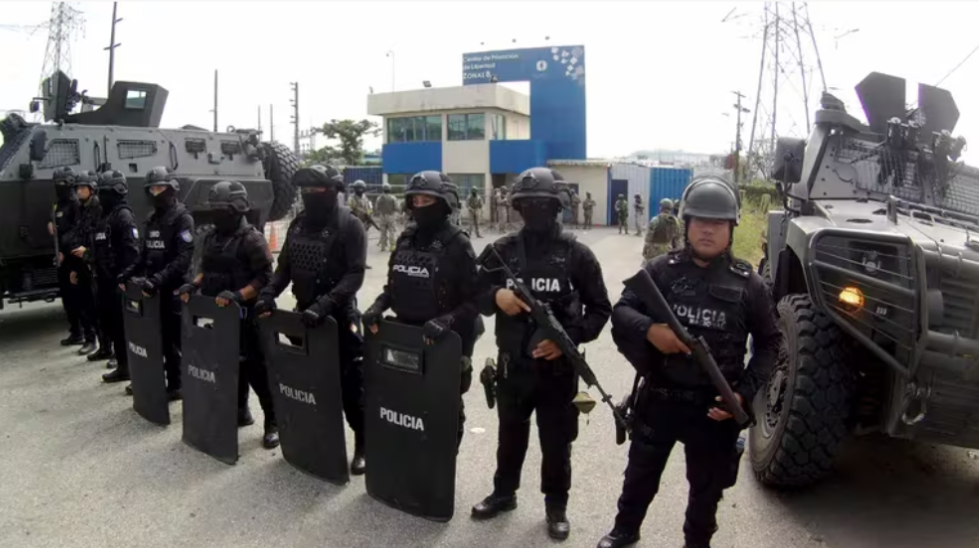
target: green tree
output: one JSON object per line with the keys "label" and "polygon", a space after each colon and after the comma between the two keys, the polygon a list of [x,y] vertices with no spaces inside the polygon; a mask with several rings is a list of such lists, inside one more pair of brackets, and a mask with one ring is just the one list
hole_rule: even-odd
{"label": "green tree", "polygon": [[335,119],[324,124],[318,131],[328,139],[338,141],[337,146],[328,146],[314,152],[318,157],[327,158],[343,165],[358,165],[362,163],[364,154],[363,145],[364,136],[377,136],[381,131],[377,123],[366,119],[357,121],[348,119],[342,120]]}

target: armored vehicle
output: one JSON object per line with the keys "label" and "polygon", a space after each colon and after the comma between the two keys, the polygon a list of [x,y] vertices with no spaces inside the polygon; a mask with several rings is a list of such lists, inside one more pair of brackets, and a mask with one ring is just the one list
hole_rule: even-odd
{"label": "armored vehicle", "polygon": [[783,199],[785,210],[769,213],[767,246],[760,270],[770,283],[785,341],[774,373],[753,404],[756,423],[750,431],[749,445],[754,472],[763,483],[775,486],[806,486],[828,473],[839,446],[848,435],[872,432],[929,443],[979,449],[979,239],[979,170],[958,162],[966,140],[951,135],[960,114],[949,91],[920,84],[916,106],[907,111],[904,79],[873,72],[855,87],[868,121],[866,125],[847,113],[840,100],[824,92],[809,139],[779,139],[772,173]]}
{"label": "armored vehicle", "polygon": [[[279,143],[260,143],[258,131],[229,129],[224,133],[214,133],[190,126],[179,129],[159,129],[168,91],[159,85],[133,82],[115,82],[106,100],[91,99],[77,90],[78,83],[59,71],[42,83],[42,96],[30,106],[32,112],[42,111],[47,124],[32,124],[13,113],[0,122],[4,145],[0,146],[0,309],[5,299],[13,303],[40,300],[52,300],[58,296],[55,243],[47,228],[55,198],[52,173],[60,167],[99,172],[112,169],[125,173],[130,186],[130,203],[138,220],[145,219],[152,210],[151,201],[142,188],[145,173],[155,166],[165,166],[173,170],[180,182],[180,196],[202,226],[208,224],[206,199],[210,186],[221,180],[234,179],[245,185],[254,208],[252,222],[261,227],[286,215],[297,194],[290,180],[299,163],[291,151]],[[81,112],[71,113],[79,104]]]}

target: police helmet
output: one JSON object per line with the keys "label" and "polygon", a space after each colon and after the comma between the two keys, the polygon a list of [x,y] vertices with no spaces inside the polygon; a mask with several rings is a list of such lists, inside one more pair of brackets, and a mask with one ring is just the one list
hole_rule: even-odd
{"label": "police helmet", "polygon": [[344,192],[344,182],[343,177],[339,170],[331,165],[321,165],[317,164],[298,170],[294,175],[291,182],[296,186],[301,188],[306,187],[336,187],[340,192]]}
{"label": "police helmet", "polygon": [[668,198],[663,198],[660,202],[659,206],[661,211],[671,211],[674,205],[672,200]]}
{"label": "police helmet", "polygon": [[74,185],[76,176],[75,172],[69,167],[63,167],[54,171],[52,179],[56,186],[69,187]]}
{"label": "police helmet", "polygon": [[382,192],[385,193],[389,193],[391,190],[391,185],[387,183],[383,183],[382,186]]}
{"label": "police helmet", "polygon": [[412,195],[425,195],[440,199],[450,208],[454,209],[458,205],[459,200],[456,186],[446,174],[432,170],[428,170],[417,173],[410,179],[406,188],[405,197],[408,209],[412,209]]}
{"label": "police helmet", "polygon": [[82,171],[75,176],[73,186],[75,188],[84,186],[89,188],[93,193],[96,192],[98,185],[98,177],[93,171]]}
{"label": "police helmet", "polygon": [[250,205],[246,188],[240,182],[234,181],[221,181],[210,188],[207,200],[208,206],[212,209],[232,209],[237,212],[242,213],[246,212],[250,209]]}
{"label": "police helmet", "polygon": [[625,195],[621,193],[618,196],[619,199],[624,199],[625,197]]}
{"label": "police helmet", "polygon": [[169,186],[175,191],[179,191],[179,182],[171,169],[163,166],[153,167],[146,175],[144,187],[147,193],[151,186]]}
{"label": "police helmet", "polygon": [[559,172],[545,167],[535,167],[527,170],[520,174],[513,188],[512,199],[515,203],[523,199],[536,198],[552,199],[560,203],[559,193],[562,192],[561,183],[564,183],[564,178]]}
{"label": "police helmet", "polygon": [[128,185],[125,175],[119,171],[111,170],[102,173],[99,178],[98,185],[98,191],[111,190],[120,195],[124,195],[128,194]]}
{"label": "police helmet", "polygon": [[696,177],[685,190],[680,205],[680,217],[686,221],[691,217],[732,221],[736,226],[740,220],[740,210],[739,197],[732,184],[720,176],[712,176]]}

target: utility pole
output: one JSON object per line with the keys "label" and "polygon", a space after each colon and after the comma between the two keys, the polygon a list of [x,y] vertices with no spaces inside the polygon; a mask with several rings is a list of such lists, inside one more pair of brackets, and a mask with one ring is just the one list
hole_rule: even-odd
{"label": "utility pole", "polygon": [[258,133],[262,133],[262,123],[261,110],[261,106],[259,105],[257,109]]}
{"label": "utility pole", "polygon": [[274,105],[270,104],[269,113],[270,118],[269,122],[270,136],[269,141],[273,143],[275,139],[274,136],[274,115],[273,106]]}
{"label": "utility pole", "polygon": [[731,92],[737,97],[737,102],[733,105],[736,110],[736,137],[734,151],[734,183],[739,185],[740,175],[740,153],[742,148],[741,133],[742,126],[741,117],[742,113],[750,113],[750,110],[742,106],[741,100],[747,97],[738,91]]}
{"label": "utility pole", "polygon": [[219,70],[215,69],[214,76],[214,85],[213,126],[213,130],[215,133],[218,132],[218,71]]}
{"label": "utility pole", "polygon": [[292,82],[290,83],[294,96],[290,101],[292,103],[293,113],[291,121],[294,125],[294,152],[298,157],[300,154],[300,141],[299,118],[299,111],[298,104],[299,106],[298,89],[298,82]]}
{"label": "utility pole", "polygon": [[773,98],[771,114],[771,135],[770,154],[774,155],[777,137],[776,124],[778,105],[778,92],[779,74],[781,67],[779,61],[779,57],[781,34],[781,18],[779,12],[779,6],[778,2],[774,2],[775,18],[775,31],[774,36],[775,44],[773,49],[774,59],[773,84]]}
{"label": "utility pole", "polygon": [[109,51],[108,87],[106,98],[110,94],[114,79],[114,50],[122,44],[115,42],[116,30],[116,24],[122,21],[122,18],[117,18],[117,2],[113,2],[113,10],[110,40],[110,45],[103,49]]}

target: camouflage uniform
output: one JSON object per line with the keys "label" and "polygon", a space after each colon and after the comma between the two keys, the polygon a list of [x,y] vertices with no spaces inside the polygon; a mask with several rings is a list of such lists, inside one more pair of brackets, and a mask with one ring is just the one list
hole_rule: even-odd
{"label": "camouflage uniform", "polygon": [[628,211],[629,205],[623,194],[620,193],[615,203],[615,208],[618,219],[619,234],[622,234],[624,229],[626,235],[628,235]]}
{"label": "camouflage uniform", "polygon": [[579,213],[579,208],[581,204],[581,200],[578,194],[572,188],[571,193],[571,225],[576,228],[580,228]]}
{"label": "camouflage uniform", "polygon": [[505,190],[501,190],[497,197],[497,204],[499,225],[498,226],[500,232],[504,233],[509,230],[510,214],[509,200]]}
{"label": "camouflage uniform", "polygon": [[591,197],[590,193],[586,193],[586,198],[582,203],[582,207],[584,218],[584,227],[587,231],[592,227],[593,221],[593,213],[596,202]]}
{"label": "camouflage uniform", "polygon": [[467,204],[471,226],[471,230],[475,233],[476,237],[481,237],[479,229],[479,220],[483,204],[482,198],[477,191],[477,189],[473,188],[470,195],[467,200]]}
{"label": "camouflage uniform", "polygon": [[634,224],[637,237],[642,236],[643,223],[645,208],[641,196],[637,194],[635,197],[635,201],[633,205],[635,215]]}
{"label": "camouflage uniform", "polygon": [[499,188],[494,189],[490,196],[489,200],[490,210],[490,228],[493,229],[498,225],[499,221],[499,213],[498,202]]}
{"label": "camouflage uniform", "polygon": [[377,198],[375,206],[377,214],[377,223],[380,229],[380,235],[379,246],[382,251],[386,251],[390,243],[392,250],[396,239],[396,217],[398,210],[398,204],[396,200],[390,193],[390,186],[386,184],[382,186],[384,192]]}
{"label": "camouflage uniform", "polygon": [[643,265],[650,260],[677,247],[682,233],[680,221],[672,213],[672,201],[665,199],[660,202],[660,214],[650,221],[643,249]]}

